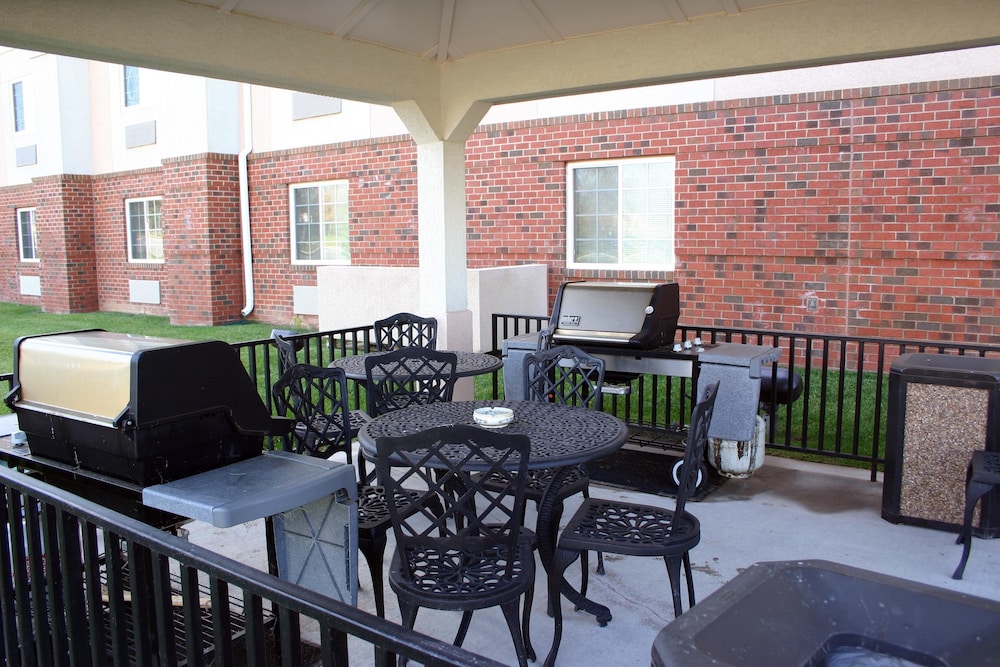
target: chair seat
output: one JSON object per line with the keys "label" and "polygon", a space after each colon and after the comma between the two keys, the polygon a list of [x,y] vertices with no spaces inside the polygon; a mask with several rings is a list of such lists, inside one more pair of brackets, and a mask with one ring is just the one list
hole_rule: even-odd
{"label": "chair seat", "polygon": [[[366,485],[360,485],[358,493],[358,520],[359,530],[369,530],[377,528],[388,531],[390,525],[390,516],[384,488],[380,486]],[[402,506],[419,498],[420,494],[413,490],[410,494],[410,502],[399,498],[397,505]]]}
{"label": "chair seat", "polygon": [[443,610],[468,609],[471,601],[476,608],[486,608],[498,605],[503,600],[517,599],[534,585],[535,565],[532,541],[534,536],[526,531],[519,538],[519,553],[509,569],[509,559],[495,548],[478,553],[468,550],[444,551],[431,545],[421,549],[412,546],[405,552],[414,577],[406,576],[399,549],[394,554],[389,573],[390,585],[399,597],[418,596],[422,606]]}
{"label": "chair seat", "polygon": [[612,551],[624,555],[647,556],[659,556],[669,553],[683,553],[690,550],[700,542],[700,524],[696,517],[685,511],[677,521],[678,525],[674,529],[675,511],[655,506],[600,499],[587,499],[581,505],[562,532],[558,547],[576,550]]}

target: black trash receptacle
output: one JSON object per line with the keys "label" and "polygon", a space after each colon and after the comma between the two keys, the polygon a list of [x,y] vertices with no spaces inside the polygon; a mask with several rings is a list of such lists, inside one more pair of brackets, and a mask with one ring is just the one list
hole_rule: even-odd
{"label": "black trash receptacle", "polygon": [[[902,355],[892,362],[890,371],[886,459],[881,517],[893,523],[904,523],[957,532],[961,528],[964,506],[965,474],[973,450],[1000,451],[1000,359],[942,354],[911,353]],[[974,525],[974,534],[980,537],[1000,537],[1000,494],[994,492],[985,497]]]}

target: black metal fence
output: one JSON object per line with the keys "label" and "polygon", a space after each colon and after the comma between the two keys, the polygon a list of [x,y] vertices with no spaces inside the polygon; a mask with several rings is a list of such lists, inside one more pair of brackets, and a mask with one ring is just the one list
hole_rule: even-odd
{"label": "black metal fence", "polygon": [[[804,455],[822,460],[863,465],[871,470],[871,480],[885,460],[885,428],[887,423],[888,379],[892,360],[906,352],[923,352],[1000,357],[1000,346],[971,345],[944,342],[879,339],[774,331],[680,326],[676,338],[682,341],[700,338],[703,344],[730,342],[780,347],[781,358],[777,365],[801,376],[804,388],[801,398],[789,406],[779,406],[767,427],[765,441],[768,448]],[[647,430],[668,432],[683,429],[692,406],[693,388],[689,379],[644,375],[632,381],[630,395],[606,395],[604,409],[618,414],[631,426],[634,436]],[[493,314],[493,349],[500,350],[504,340],[517,335],[535,332],[548,325],[549,317],[506,314]],[[777,386],[773,382],[771,396],[761,396],[762,402],[777,405]]]}
{"label": "black metal fence", "polygon": [[216,665],[220,666],[309,665],[349,665],[348,636],[367,644],[361,648],[366,657],[354,663],[371,664],[376,654],[396,653],[426,665],[496,667],[502,664],[447,644],[227,558],[16,471],[0,467],[3,496],[0,509],[8,538],[0,541],[0,655],[3,665]]}
{"label": "black metal fence", "polygon": [[[768,424],[765,440],[768,448],[822,460],[870,468],[872,480],[885,459],[889,366],[893,359],[906,352],[927,352],[1000,357],[1000,346],[868,338],[777,331],[680,326],[677,335],[681,341],[700,337],[704,343],[734,342],[776,346],[782,351],[779,365],[802,377],[804,390],[800,399],[790,406],[779,405]],[[693,389],[690,379],[645,375],[632,380],[629,395],[606,395],[604,409],[619,415],[629,424],[635,437],[641,438],[644,433],[682,433],[692,406]],[[289,336],[303,345],[297,356],[301,362],[324,366],[337,357],[366,352],[374,348],[373,327],[369,326]],[[278,375],[277,351],[269,339],[234,344],[269,408],[271,404],[269,389]],[[548,324],[548,316],[494,314],[492,320],[492,353],[500,357],[504,340],[522,334],[536,332]],[[494,373],[478,391],[494,397],[502,397],[502,370]],[[352,408],[364,409],[363,396],[352,387]],[[777,404],[775,395],[761,397],[763,403]],[[4,374],[0,378],[10,389],[11,375]]]}

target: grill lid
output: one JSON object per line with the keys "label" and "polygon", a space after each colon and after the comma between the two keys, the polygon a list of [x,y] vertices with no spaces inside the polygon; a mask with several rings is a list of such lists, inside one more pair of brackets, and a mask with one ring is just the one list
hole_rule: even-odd
{"label": "grill lid", "polygon": [[668,345],[672,342],[679,317],[679,287],[677,283],[654,284],[650,283],[596,282],[577,281],[565,283],[560,287],[550,323],[553,328],[553,341],[560,343],[587,343],[643,349],[651,349]]}

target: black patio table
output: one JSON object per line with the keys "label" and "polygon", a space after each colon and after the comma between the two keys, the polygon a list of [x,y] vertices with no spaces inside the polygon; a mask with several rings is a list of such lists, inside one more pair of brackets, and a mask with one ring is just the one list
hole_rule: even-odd
{"label": "black patio table", "polygon": [[[472,401],[444,402],[413,406],[381,415],[365,425],[359,433],[358,440],[362,454],[371,460],[375,459],[376,439],[386,436],[401,436],[444,425],[474,424],[473,411],[482,407],[507,407],[514,411],[514,420],[502,428],[505,433],[526,434],[531,442],[529,469],[556,469],[555,474],[538,507],[537,539],[540,558],[547,573],[551,577],[555,551],[556,531],[552,529],[562,514],[561,501],[548,489],[559,489],[564,478],[575,466],[617,451],[627,441],[628,431],[624,423],[612,415],[587,408],[532,401],[483,400]],[[586,598],[563,577],[559,583],[560,592],[578,608],[601,618],[611,619],[608,608]],[[545,663],[548,667],[554,660],[555,643]],[[559,599],[550,599],[550,605],[559,605]]]}
{"label": "black patio table", "polygon": [[[503,364],[502,359],[489,354],[465,351],[454,351],[457,357],[455,377],[461,378],[490,373],[500,369]],[[327,366],[342,368],[348,379],[363,381],[367,379],[365,367],[365,358],[371,355],[383,354],[386,352],[371,352],[362,354],[350,355],[335,359]]]}

